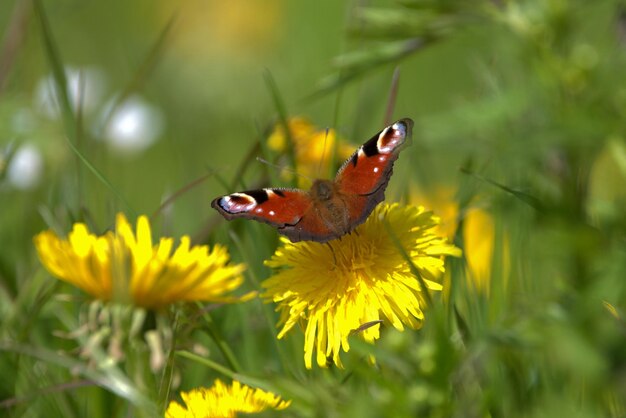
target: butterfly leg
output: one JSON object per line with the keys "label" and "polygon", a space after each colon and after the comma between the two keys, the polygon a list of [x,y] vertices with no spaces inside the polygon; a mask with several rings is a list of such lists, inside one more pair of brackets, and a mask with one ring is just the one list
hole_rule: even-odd
{"label": "butterfly leg", "polygon": [[328,241],[324,244],[328,245],[333,256],[334,262],[334,267],[338,266],[337,265],[337,260],[335,252],[333,247]]}

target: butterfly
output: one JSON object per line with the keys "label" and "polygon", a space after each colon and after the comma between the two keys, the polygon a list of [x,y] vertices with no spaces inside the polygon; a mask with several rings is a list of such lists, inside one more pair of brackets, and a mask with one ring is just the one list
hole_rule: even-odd
{"label": "butterfly", "polygon": [[326,242],[349,233],[366,220],[375,207],[384,200],[384,193],[392,173],[394,163],[402,147],[411,136],[413,122],[409,117],[397,121],[379,132],[357,149],[354,153],[340,168],[334,180],[316,179],[309,190],[282,188],[268,188],[239,192],[215,198],[210,205],[228,220],[239,218],[251,219],[269,224],[274,227],[293,242],[304,241]]}

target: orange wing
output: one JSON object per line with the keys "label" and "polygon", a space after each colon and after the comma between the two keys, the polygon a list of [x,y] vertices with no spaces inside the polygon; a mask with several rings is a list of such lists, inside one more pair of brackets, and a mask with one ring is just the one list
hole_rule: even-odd
{"label": "orange wing", "polygon": [[296,189],[260,189],[235,193],[214,199],[211,205],[228,220],[239,218],[251,219],[269,224],[277,229],[279,233],[285,235],[293,242],[308,240],[324,242],[337,236],[322,219],[307,192]]}
{"label": "orange wing", "polygon": [[393,170],[393,165],[402,147],[411,135],[413,124],[411,119],[406,118],[398,121],[384,129],[362,145],[341,167],[335,179],[339,191],[347,202],[350,214],[350,219],[356,226],[366,219],[377,204],[384,200],[384,193]]}
{"label": "orange wing", "polygon": [[276,228],[280,228],[298,223],[313,204],[306,191],[295,189],[268,188],[241,192],[215,198],[210,205],[214,208],[228,220],[239,218],[251,219],[270,224]]}

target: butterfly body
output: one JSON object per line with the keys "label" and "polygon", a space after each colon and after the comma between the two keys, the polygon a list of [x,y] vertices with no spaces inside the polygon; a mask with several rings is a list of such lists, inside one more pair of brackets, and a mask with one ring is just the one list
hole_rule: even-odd
{"label": "butterfly body", "polygon": [[[314,181],[312,186],[308,193],[311,201],[311,206],[309,210],[312,217],[311,219],[316,219],[326,227],[330,237],[337,237],[345,234],[351,231],[350,212],[350,196],[343,193],[334,181],[318,179]],[[305,224],[298,226],[296,223],[293,230],[289,229],[283,232],[291,239],[292,237],[296,239],[307,236],[307,229]]]}
{"label": "butterfly body", "polygon": [[377,204],[384,200],[384,193],[392,172],[393,165],[402,146],[410,136],[413,123],[411,119],[402,119],[384,129],[364,144],[343,164],[334,180],[316,179],[308,191],[297,189],[270,188],[240,192],[216,198],[212,202],[212,206],[227,219],[245,218],[267,223],[277,228],[278,232],[286,236],[293,242],[305,240],[323,242],[338,238],[352,231],[355,227],[364,222]]}

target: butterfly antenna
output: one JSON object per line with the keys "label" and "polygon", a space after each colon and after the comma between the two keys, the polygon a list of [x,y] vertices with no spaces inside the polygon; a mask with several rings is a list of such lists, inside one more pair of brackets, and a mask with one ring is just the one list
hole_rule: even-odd
{"label": "butterfly antenna", "polygon": [[256,157],[256,160],[262,163],[282,171],[283,170],[295,175],[306,179],[313,183],[313,180],[309,177],[298,172],[288,167],[278,165],[270,162],[260,157]]}
{"label": "butterfly antenna", "polygon": [[398,90],[400,72],[399,67],[396,67],[393,74],[390,89],[387,105],[386,111],[385,115],[384,126],[387,126],[391,124],[396,102]]}

